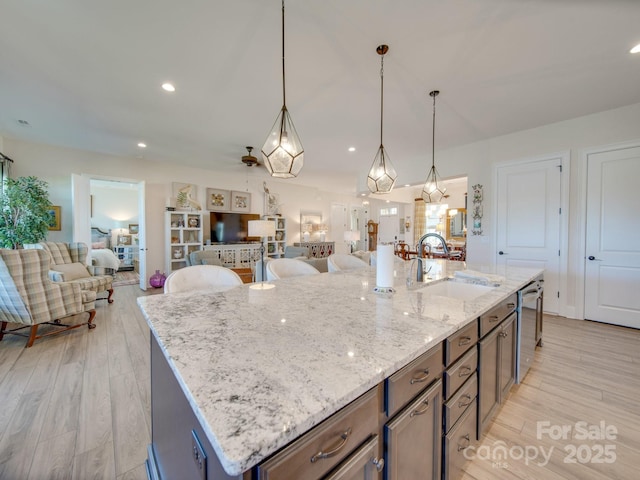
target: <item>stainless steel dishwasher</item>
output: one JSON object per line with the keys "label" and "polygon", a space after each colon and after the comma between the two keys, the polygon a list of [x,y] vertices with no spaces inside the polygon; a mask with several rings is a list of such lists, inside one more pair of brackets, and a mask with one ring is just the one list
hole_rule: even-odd
{"label": "stainless steel dishwasher", "polygon": [[516,383],[521,383],[532,364],[535,352],[536,345],[542,346],[542,325],[544,280],[541,275],[518,292],[517,326],[518,330],[518,339],[516,369]]}

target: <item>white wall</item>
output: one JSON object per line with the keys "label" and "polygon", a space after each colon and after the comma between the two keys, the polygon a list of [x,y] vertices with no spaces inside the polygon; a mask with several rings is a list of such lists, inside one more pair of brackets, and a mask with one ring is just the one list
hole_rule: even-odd
{"label": "white wall", "polygon": [[138,224],[138,193],[137,189],[111,188],[91,185],[92,207],[91,226],[100,228],[106,230],[117,228],[128,228],[129,224]]}

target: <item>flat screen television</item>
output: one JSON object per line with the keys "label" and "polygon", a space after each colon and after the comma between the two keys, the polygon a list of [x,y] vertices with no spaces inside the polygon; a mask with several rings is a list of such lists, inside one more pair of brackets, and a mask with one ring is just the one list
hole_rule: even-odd
{"label": "flat screen television", "polygon": [[233,213],[217,212],[210,212],[211,243],[240,243],[245,242],[260,241],[260,237],[248,237],[248,220],[260,220],[260,214]]}

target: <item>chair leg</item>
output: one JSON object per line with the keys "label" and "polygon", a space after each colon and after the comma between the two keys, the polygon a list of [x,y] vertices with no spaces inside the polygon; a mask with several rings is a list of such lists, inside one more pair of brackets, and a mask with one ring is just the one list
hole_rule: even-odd
{"label": "chair leg", "polygon": [[87,312],[88,314],[89,312],[88,327],[89,329],[93,329],[97,326],[91,322],[93,321],[93,320],[96,314],[96,310],[94,309]]}
{"label": "chair leg", "polygon": [[109,304],[114,302],[113,301],[112,296],[114,291],[112,287],[111,289],[108,290],[109,294],[107,300]]}
{"label": "chair leg", "polygon": [[26,345],[25,348],[28,348],[32,346],[36,338],[37,331],[38,329],[38,324],[31,326],[30,330],[30,334]]}
{"label": "chair leg", "polygon": [[0,341],[2,341],[6,327],[7,327],[8,322],[4,322],[4,320],[1,324],[0,331]]}

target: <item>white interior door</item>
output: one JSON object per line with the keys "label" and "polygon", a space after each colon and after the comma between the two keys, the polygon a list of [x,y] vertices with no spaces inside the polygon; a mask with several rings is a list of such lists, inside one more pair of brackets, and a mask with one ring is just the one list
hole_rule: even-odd
{"label": "white interior door", "polygon": [[[71,174],[72,188],[72,236],[73,242],[81,242],[91,247],[91,229],[90,190],[90,181],[89,177],[75,174]],[[87,260],[88,264],[91,265],[91,248],[89,250]]]}
{"label": "white interior door", "polygon": [[585,289],[585,318],[640,329],[640,196],[637,191],[637,183],[640,176],[640,147],[636,147],[591,154],[587,158],[587,195]]}
{"label": "white interior door", "polygon": [[335,243],[335,253],[349,253],[349,247],[347,243],[344,239],[344,233],[347,229],[348,217],[347,209],[345,205],[336,203],[332,203],[331,207],[330,230],[330,236]]}
{"label": "white interior door", "polygon": [[497,168],[497,206],[496,263],[500,265],[545,268],[545,287],[544,308],[546,312],[557,314],[559,310],[560,242],[561,175],[563,158],[555,157],[501,167]]}
{"label": "white interior door", "polygon": [[139,285],[142,290],[147,290],[146,255],[147,250],[146,246],[145,195],[145,182],[141,180],[138,184],[138,213],[139,231],[138,238],[139,254],[138,259]]}
{"label": "white interior door", "polygon": [[387,243],[393,243],[398,240],[399,230],[399,217],[396,213],[395,215],[380,215],[379,219],[378,236],[378,244]]}

